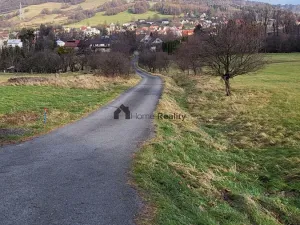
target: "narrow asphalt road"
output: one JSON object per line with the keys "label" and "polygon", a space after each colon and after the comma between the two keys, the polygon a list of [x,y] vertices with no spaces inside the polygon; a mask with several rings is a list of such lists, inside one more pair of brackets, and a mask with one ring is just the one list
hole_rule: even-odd
{"label": "narrow asphalt road", "polygon": [[[134,219],[142,205],[141,201],[136,192],[128,183],[129,175],[133,154],[138,149],[138,145],[151,136],[153,128],[151,119],[140,119],[142,114],[152,114],[156,107],[162,91],[162,82],[160,78],[149,75],[144,72],[137,70],[137,72],[143,79],[138,85],[124,93],[111,103],[103,107],[86,118],[45,135],[24,143],[0,148],[0,225],[129,225],[134,224]],[[121,113],[120,119],[114,119],[114,111],[122,104],[129,108],[133,119],[125,119],[125,114]]]}

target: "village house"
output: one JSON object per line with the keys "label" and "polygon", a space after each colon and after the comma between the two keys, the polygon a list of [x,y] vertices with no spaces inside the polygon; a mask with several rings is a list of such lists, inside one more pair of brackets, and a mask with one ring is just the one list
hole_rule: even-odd
{"label": "village house", "polygon": [[110,52],[111,44],[111,38],[108,36],[101,36],[103,37],[93,39],[88,43],[90,43],[90,47],[92,51],[97,52]]}
{"label": "village house", "polygon": [[12,48],[17,47],[18,47],[22,48],[23,46],[23,44],[21,40],[19,39],[8,39],[7,42],[7,47],[14,47]]}
{"label": "village house", "polygon": [[182,30],[182,36],[186,37],[189,36],[190,36],[194,34],[194,30],[190,29],[186,30]]}
{"label": "village house", "polygon": [[200,16],[200,20],[201,18],[205,19],[207,16],[207,14],[206,13],[202,13]]}
{"label": "village house", "polygon": [[114,32],[115,30],[116,32],[116,25],[113,23],[111,23],[109,27],[110,33]]}
{"label": "village house", "polygon": [[187,19],[183,19],[179,22],[183,25],[188,24],[190,24],[190,21]]}
{"label": "village house", "polygon": [[152,36],[150,35],[145,35],[143,39],[140,40],[142,41],[139,41],[145,44],[149,44],[151,42],[152,38]]}
{"label": "village house", "polygon": [[59,40],[56,41],[57,46],[61,47],[65,46],[65,42],[59,39]]}
{"label": "village house", "polygon": [[82,28],[81,26],[81,31],[83,32],[85,36],[91,36],[100,35],[100,30],[96,29],[97,28],[87,27],[83,26]]}
{"label": "village house", "polygon": [[142,38],[140,42],[142,43],[143,47],[147,48],[151,51],[158,51],[162,49],[162,46],[163,40],[157,37],[153,37],[153,36],[151,33],[150,35],[146,35]]}
{"label": "village house", "polygon": [[144,19],[138,19],[138,21],[137,22],[141,24],[146,23],[146,20]]}
{"label": "village house", "polygon": [[147,24],[151,25],[155,23],[154,21],[146,21]]}
{"label": "village house", "polygon": [[159,38],[158,38],[151,39],[154,41],[151,41],[150,46],[150,50],[153,51],[158,51],[162,49],[162,45],[163,41]]}
{"label": "village house", "polygon": [[131,30],[132,31],[136,29],[137,28],[137,24],[135,22],[132,22],[128,23],[124,23],[122,26],[128,30]]}
{"label": "village house", "polygon": [[78,46],[80,42],[80,40],[68,40],[67,42],[66,40],[64,47],[68,48],[72,48],[76,50],[78,50]]}
{"label": "village house", "polygon": [[170,23],[168,19],[163,19],[161,23],[163,25],[169,25]]}
{"label": "village house", "polygon": [[154,32],[160,30],[160,27],[156,25],[151,25],[149,28],[150,33],[151,32]]}

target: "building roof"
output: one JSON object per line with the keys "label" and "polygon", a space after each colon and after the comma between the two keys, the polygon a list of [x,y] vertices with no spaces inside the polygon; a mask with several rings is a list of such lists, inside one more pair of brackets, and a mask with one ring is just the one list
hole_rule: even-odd
{"label": "building roof", "polygon": [[108,36],[103,36],[99,38],[97,38],[90,40],[90,44],[92,45],[99,44],[110,44],[111,42],[111,38]]}
{"label": "building roof", "polygon": [[8,45],[13,44],[19,44],[23,42],[19,39],[8,39],[7,44],[10,44]]}
{"label": "building roof", "polygon": [[78,47],[78,45],[80,42],[80,40],[70,40],[65,42],[65,47],[72,47],[73,48]]}

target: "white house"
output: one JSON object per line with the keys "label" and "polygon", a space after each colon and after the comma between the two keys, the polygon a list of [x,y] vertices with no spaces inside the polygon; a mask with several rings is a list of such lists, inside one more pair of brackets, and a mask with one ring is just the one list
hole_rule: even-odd
{"label": "white house", "polygon": [[169,23],[170,23],[168,19],[163,19],[162,22],[163,25],[169,25]]}
{"label": "white house", "polygon": [[83,31],[86,36],[100,35],[100,30],[96,29],[97,28],[88,27]]}
{"label": "white house", "polygon": [[187,19],[182,19],[180,23],[181,23],[182,25],[187,24],[191,22]]}
{"label": "white house", "polygon": [[200,19],[203,20],[207,17],[206,13],[204,13],[200,15]]}
{"label": "white house", "polygon": [[57,45],[58,46],[63,47],[65,44],[66,43],[60,40],[58,40],[56,41]]}
{"label": "white house", "polygon": [[140,42],[144,43],[145,44],[149,43],[152,39],[153,38],[149,35],[145,35],[145,36]]}
{"label": "white house", "polygon": [[8,39],[7,44],[8,47],[16,47],[17,46],[21,48],[23,47],[23,44],[21,40],[19,39]]}
{"label": "white house", "polygon": [[160,38],[156,38],[152,43],[153,44],[160,44],[164,42],[160,39]]}
{"label": "white house", "polygon": [[116,30],[116,25],[113,23],[111,23],[110,26],[110,31],[112,32]]}

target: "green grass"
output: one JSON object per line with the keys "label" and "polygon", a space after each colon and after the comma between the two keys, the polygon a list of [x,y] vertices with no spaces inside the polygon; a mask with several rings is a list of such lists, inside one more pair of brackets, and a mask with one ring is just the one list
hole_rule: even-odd
{"label": "green grass", "polygon": [[[51,11],[54,9],[60,9],[62,4],[53,2],[46,3],[24,7],[24,20],[20,21],[18,16],[10,19],[9,21],[14,23],[15,26],[20,27],[38,27],[41,23],[48,24],[61,24],[65,23],[68,17],[67,15],[71,13],[80,5],[84,10],[90,9],[94,9],[106,2],[106,0],[86,0],[85,2],[75,5],[70,5],[70,7],[62,10],[63,12],[60,14],[40,15],[41,11],[46,8]],[[88,25],[93,26],[97,25],[102,24],[106,21],[109,23],[114,22],[114,23],[118,22],[123,23],[128,22],[132,20],[132,18],[139,19],[146,19],[150,16],[151,17],[156,14],[160,15],[163,18],[171,17],[167,15],[162,15],[156,12],[149,11],[143,14],[132,14],[127,12],[123,12],[113,16],[105,16],[103,12],[95,14],[96,16],[89,18],[77,23],[68,25],[72,27],[79,27],[83,25]],[[153,4],[153,2],[150,3]]]}
{"label": "green grass", "polygon": [[202,76],[198,77],[188,77],[173,69],[172,78],[165,77],[165,90],[157,110],[159,112],[171,112],[184,113],[188,115],[188,120],[184,122],[156,120],[157,130],[157,137],[145,145],[142,151],[137,154],[133,171],[137,184],[152,208],[150,212],[157,212],[153,218],[141,218],[141,224],[152,224],[175,225],[188,224],[219,225],[253,225],[278,225],[282,224],[291,225],[300,224],[300,138],[299,134],[300,120],[300,90],[299,86],[300,54],[276,54],[268,56],[271,62],[265,69],[251,75],[237,77],[232,83],[233,97],[225,97],[224,87],[219,78]]}
{"label": "green grass", "polygon": [[[95,82],[100,82],[100,87],[96,89],[73,88],[53,86],[52,85],[44,86],[39,86],[34,84],[17,86],[0,86],[0,129],[20,129],[24,130],[24,135],[6,134],[1,136],[0,131],[0,144],[21,140],[43,133],[81,118],[117,97],[121,93],[135,84],[138,79],[134,78],[127,81],[120,79],[113,80],[99,78],[100,81],[95,80]],[[72,81],[65,82],[65,79],[73,79],[72,82],[80,86],[80,81],[84,85],[86,81],[82,78],[76,80],[76,78],[62,77],[61,80],[62,85]],[[43,122],[44,114],[44,108],[48,108],[46,127]]]}
{"label": "green grass", "polygon": [[127,12],[122,12],[115,15],[110,16],[104,15],[104,12],[97,13],[95,16],[81,21],[77,23],[68,25],[68,26],[73,27],[78,27],[88,25],[93,26],[101,24],[103,24],[106,20],[107,24],[120,22],[121,24],[132,21],[133,19],[137,20],[138,19],[146,19],[149,17],[153,18],[152,17],[156,14],[157,14],[162,18],[168,18],[172,17],[168,15],[163,15],[153,11],[149,11],[145,13],[141,14],[133,14],[126,11]]}

